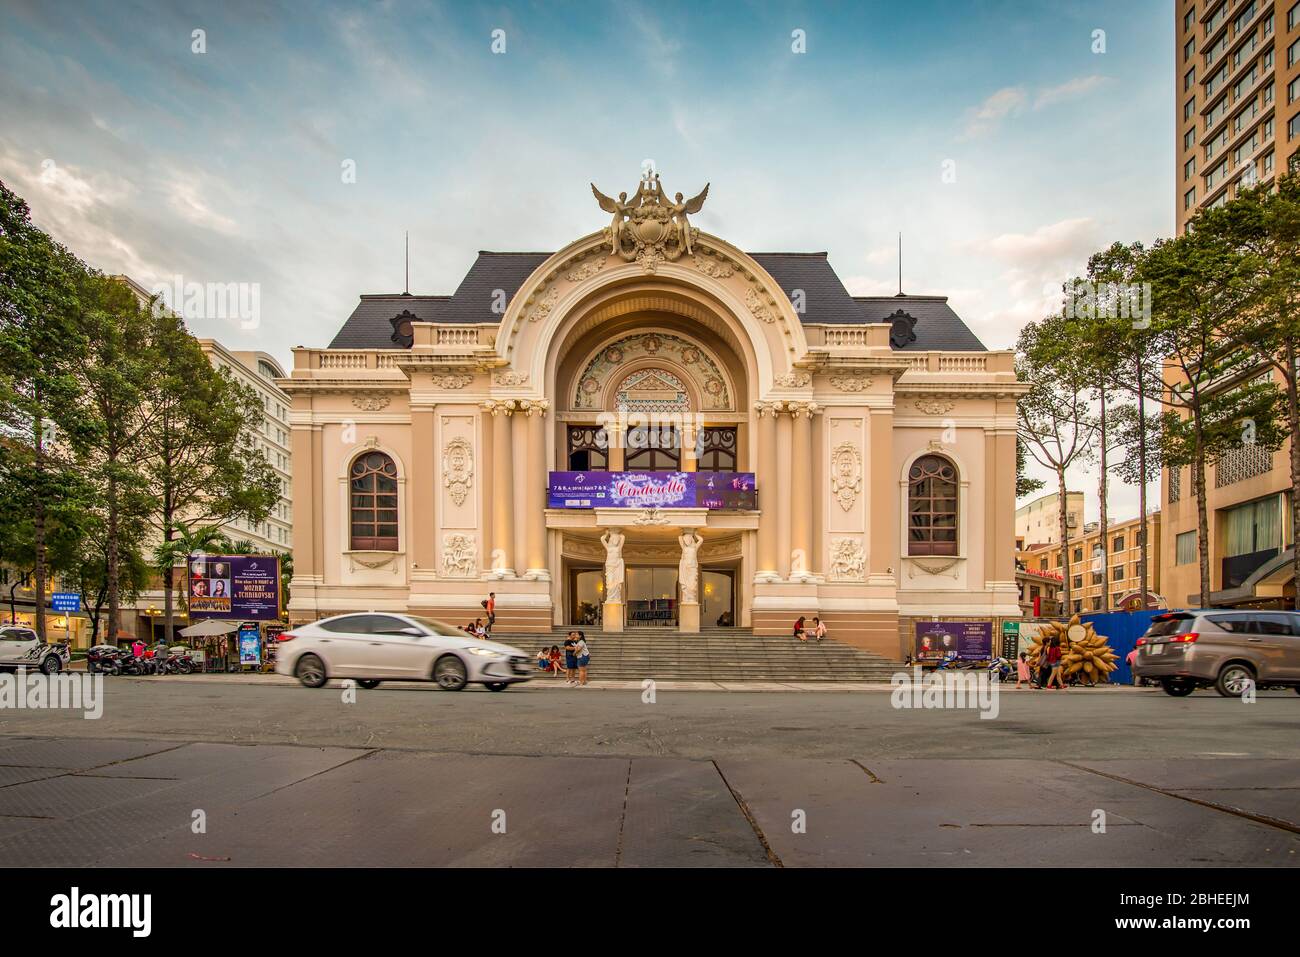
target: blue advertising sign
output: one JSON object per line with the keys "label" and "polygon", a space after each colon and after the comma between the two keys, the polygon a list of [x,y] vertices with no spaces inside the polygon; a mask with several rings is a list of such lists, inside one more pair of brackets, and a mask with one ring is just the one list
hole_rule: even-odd
{"label": "blue advertising sign", "polygon": [[752,509],[757,507],[756,485],[754,473],[649,471],[641,472],[611,472],[592,471],[588,472],[549,472],[548,507],[565,509],[666,507],[722,509]]}
{"label": "blue advertising sign", "polygon": [[79,593],[56,593],[51,594],[51,606],[53,611],[60,612],[80,612],[81,608],[80,597]]}
{"label": "blue advertising sign", "polygon": [[280,614],[279,560],[272,556],[203,556],[190,557],[188,575],[188,605],[191,618],[228,618],[262,620],[277,620]]}
{"label": "blue advertising sign", "polygon": [[244,624],[239,627],[238,638],[240,661],[240,665],[251,665],[255,666],[260,664],[260,632],[258,624]]}

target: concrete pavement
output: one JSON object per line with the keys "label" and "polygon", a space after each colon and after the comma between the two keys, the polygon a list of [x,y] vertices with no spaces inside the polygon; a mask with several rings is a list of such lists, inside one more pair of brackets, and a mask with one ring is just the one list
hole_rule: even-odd
{"label": "concrete pavement", "polygon": [[894,710],[886,693],[670,693],[644,704],[639,689],[568,691],[535,687],[449,694],[422,687],[380,687],[346,703],[342,691],[220,679],[108,679],[104,716],[92,722],[70,712],[0,712],[0,865],[155,865],[208,867],[272,865],[877,866],[1073,865],[1199,867],[1300,865],[1300,696],[1268,693],[1252,705],[1211,695],[1174,699],[1158,693],[1113,688],[1065,695],[1004,692],[998,719],[982,721],[975,712]]}

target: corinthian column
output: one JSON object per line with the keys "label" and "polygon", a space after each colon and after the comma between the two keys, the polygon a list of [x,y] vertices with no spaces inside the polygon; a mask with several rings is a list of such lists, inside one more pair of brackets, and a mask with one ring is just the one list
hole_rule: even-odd
{"label": "corinthian column", "polygon": [[513,447],[511,431],[512,400],[495,402],[491,410],[493,417],[493,508],[491,569],[505,577],[514,577],[514,530]]}
{"label": "corinthian column", "polygon": [[776,419],[777,492],[775,508],[777,543],[777,573],[780,580],[787,580],[791,575],[793,534],[792,523],[792,474],[795,470],[793,461],[792,418],[788,413],[790,405],[778,402],[782,414]]}
{"label": "corinthian column", "polygon": [[776,438],[776,408],[770,403],[759,403],[755,406],[757,423],[756,447],[758,462],[758,471],[756,482],[760,512],[757,534],[757,560],[756,577],[769,580],[777,579],[777,528],[776,519],[778,492],[776,475],[777,469]]}
{"label": "corinthian column", "polygon": [[812,571],[812,500],[811,471],[813,467],[812,452],[812,418],[817,408],[815,403],[791,403],[791,413],[793,417],[790,490],[791,526],[791,576],[796,578],[810,575]]}
{"label": "corinthian column", "polygon": [[527,403],[526,413],[527,425],[527,482],[525,499],[526,551],[526,575],[530,578],[549,580],[549,573],[546,564],[545,539],[546,535],[545,512],[545,491],[548,479],[545,457],[545,414],[549,404],[544,400],[534,400]]}

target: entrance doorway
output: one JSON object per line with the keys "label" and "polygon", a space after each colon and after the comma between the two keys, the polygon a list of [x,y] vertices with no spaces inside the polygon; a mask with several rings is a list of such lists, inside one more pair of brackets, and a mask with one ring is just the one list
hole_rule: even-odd
{"label": "entrance doorway", "polygon": [[568,624],[576,626],[584,626],[595,627],[599,625],[602,617],[604,589],[603,571],[599,569],[576,569],[571,571]]}
{"label": "entrance doorway", "polygon": [[730,570],[718,570],[702,569],[700,622],[701,626],[734,627],[736,623],[734,572]]}
{"label": "entrance doorway", "polygon": [[678,622],[677,568],[673,566],[629,566],[627,570],[627,594],[626,619],[628,627],[675,627]]}

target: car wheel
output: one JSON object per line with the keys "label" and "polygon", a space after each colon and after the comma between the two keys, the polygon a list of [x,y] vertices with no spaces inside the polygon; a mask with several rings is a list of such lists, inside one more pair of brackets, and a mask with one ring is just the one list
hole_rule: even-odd
{"label": "car wheel", "polygon": [[433,677],[442,690],[451,691],[461,691],[467,683],[467,671],[463,662],[456,655],[447,654],[437,660],[434,666]]}
{"label": "car wheel", "polygon": [[1255,677],[1253,670],[1247,665],[1235,662],[1224,666],[1220,671],[1216,684],[1216,689],[1221,696],[1228,697],[1241,697],[1248,687],[1254,683]]}
{"label": "car wheel", "polygon": [[48,675],[57,674],[61,669],[61,661],[56,655],[49,655],[44,660],[41,665],[40,669],[43,674]]}
{"label": "car wheel", "polygon": [[487,689],[493,692],[497,692],[504,691],[509,686],[509,682],[489,682],[484,684],[487,688]]}
{"label": "car wheel", "polygon": [[298,661],[295,667],[295,674],[303,685],[309,688],[318,688],[324,685],[327,679],[324,663],[318,656],[309,653],[302,656]]}
{"label": "car wheel", "polygon": [[369,689],[373,689],[380,684],[380,680],[370,679],[358,679],[357,683],[361,688],[369,690]]}
{"label": "car wheel", "polygon": [[1162,680],[1162,686],[1165,692],[1172,696],[1180,697],[1190,695],[1195,689],[1195,684],[1189,681],[1168,678]]}

